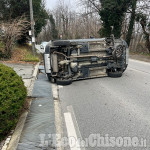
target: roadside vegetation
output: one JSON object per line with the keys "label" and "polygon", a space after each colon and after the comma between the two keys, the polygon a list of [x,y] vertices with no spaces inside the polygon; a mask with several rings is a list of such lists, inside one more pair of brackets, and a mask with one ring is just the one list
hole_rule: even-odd
{"label": "roadside vegetation", "polygon": [[[15,0],[8,1],[10,0],[6,0],[1,3],[0,8],[0,60],[5,61],[9,61],[17,63],[18,62],[39,62],[39,60],[40,60],[38,55],[34,56],[32,54],[31,47],[26,44],[27,43],[32,39],[29,35],[29,31],[31,27],[30,21],[29,6],[29,1],[20,0],[17,4]],[[34,12],[36,15],[34,16],[35,22],[35,33],[36,35],[40,32],[42,28],[46,23],[46,19],[48,16],[46,11],[44,2],[41,0],[33,0],[33,6]]]}
{"label": "roadside vegetation", "polygon": [[32,47],[28,45],[24,45],[24,46],[17,45],[15,49],[14,50],[11,61],[27,62],[39,62],[40,60],[40,55],[37,54],[35,57],[32,53]]}
{"label": "roadside vegetation", "polygon": [[[29,35],[29,30],[31,30],[30,17],[30,12],[29,1],[19,0],[16,4],[16,0],[4,0],[6,1],[2,1],[0,7],[0,43],[2,43],[4,47],[3,50],[0,51],[1,57],[9,59],[11,59],[16,43],[22,45],[29,42],[31,39],[31,37]],[[45,26],[46,24],[46,19],[49,17],[45,8],[45,4],[43,0],[33,0],[33,6],[35,25],[35,35],[37,36],[41,31],[44,25]],[[29,55],[28,55],[26,59],[29,60],[33,61],[35,58]]]}
{"label": "roadside vegetation", "polygon": [[24,104],[27,95],[27,91],[25,87],[21,77],[19,77],[13,69],[2,64],[0,64],[0,140],[2,140],[11,130],[15,128],[17,122]]}
{"label": "roadside vegetation", "polygon": [[35,55],[35,57],[32,53],[32,47],[26,44],[22,45],[17,45],[17,43],[14,47],[13,52],[12,50],[11,58],[9,59],[6,57],[4,57],[3,50],[4,50],[4,46],[2,45],[1,44],[0,51],[0,60],[5,62],[18,63],[35,63],[40,61],[40,57],[42,57],[38,54]]}
{"label": "roadside vegetation", "polygon": [[[27,21],[30,22],[30,13],[29,0],[17,0],[17,3],[16,0],[3,0],[2,2],[1,0],[0,11],[0,22],[2,23],[6,23],[11,21],[12,20],[17,20],[15,19],[22,17],[20,16],[25,16]],[[45,26],[46,24],[46,20],[48,17],[47,12],[45,8],[45,4],[43,0],[33,0],[33,9],[34,13],[35,27],[35,32],[36,36],[40,33],[44,25]],[[29,35],[28,33],[30,29],[31,29],[29,25],[28,27],[25,34],[22,35],[19,41],[21,43],[19,44],[26,43],[29,39]]]}
{"label": "roadside vegetation", "polygon": [[28,54],[28,51],[24,59],[22,59],[23,61],[28,62],[39,62],[40,60],[38,56],[34,56],[29,52]]}

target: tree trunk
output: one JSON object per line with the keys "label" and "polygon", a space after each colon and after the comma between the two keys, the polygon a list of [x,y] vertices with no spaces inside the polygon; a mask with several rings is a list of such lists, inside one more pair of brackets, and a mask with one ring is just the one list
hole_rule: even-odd
{"label": "tree trunk", "polygon": [[137,0],[133,0],[132,5],[132,11],[130,20],[129,27],[126,39],[128,45],[130,45],[132,34],[134,26],[136,14],[136,6]]}
{"label": "tree trunk", "polygon": [[146,43],[145,43],[147,50],[148,48],[149,54],[150,52],[150,36],[148,32],[146,31],[144,22],[142,21],[140,21],[141,27],[142,25],[143,32],[145,36]]}

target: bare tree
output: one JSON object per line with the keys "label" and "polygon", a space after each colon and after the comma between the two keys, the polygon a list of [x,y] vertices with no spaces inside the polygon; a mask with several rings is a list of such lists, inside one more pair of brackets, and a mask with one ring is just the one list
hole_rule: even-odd
{"label": "bare tree", "polygon": [[19,40],[23,34],[25,34],[29,28],[29,23],[25,17],[20,17],[20,18],[13,20],[8,21],[10,22],[4,22],[0,24],[1,33],[0,38],[1,42],[2,41],[4,45],[4,53],[7,58],[10,58],[15,44],[17,40]]}
{"label": "bare tree", "polygon": [[[52,14],[54,18],[56,23],[56,27],[58,31],[59,35],[62,35],[63,39],[73,39],[82,38],[99,37],[99,36],[98,32],[101,27],[101,22],[100,17],[97,10],[93,7],[93,5],[89,3],[87,6],[85,3],[78,3],[76,4],[80,6],[79,9],[76,11],[74,10],[70,4],[67,4],[63,1],[65,0],[58,0],[59,3],[58,3],[57,7],[53,9],[50,13]],[[49,30],[48,25],[50,28],[49,23],[46,26],[45,30],[42,31],[38,37],[38,41],[41,42],[43,39],[43,41],[47,39],[46,37],[49,37],[49,41],[51,39],[51,35],[47,36],[48,35],[44,32],[50,33]]]}

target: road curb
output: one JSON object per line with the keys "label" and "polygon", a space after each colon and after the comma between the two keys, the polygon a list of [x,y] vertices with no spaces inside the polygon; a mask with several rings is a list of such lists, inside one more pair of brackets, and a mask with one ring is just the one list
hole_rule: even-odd
{"label": "road curb", "polygon": [[39,70],[38,72],[39,68],[40,62],[38,63],[37,64],[34,68],[33,75],[32,73],[32,78],[30,84],[30,88],[28,90],[28,96],[31,97],[32,97],[32,92],[34,85],[35,80],[37,79],[37,74],[38,76]]}
{"label": "road curb", "polygon": [[[60,141],[63,137],[63,128],[62,113],[61,106],[59,96],[59,87],[61,87],[55,84],[52,84],[52,89],[54,104],[55,118],[55,122],[56,134],[57,136],[57,134],[61,136],[62,137],[58,137],[60,138],[55,140]],[[63,146],[59,146],[55,149],[60,150],[64,150]]]}
{"label": "road curb", "polygon": [[40,63],[41,62],[37,63],[37,65],[36,65],[32,76],[35,78],[36,78],[38,74],[38,71]]}
{"label": "road curb", "polygon": [[[21,134],[23,130],[26,119],[29,112],[27,112],[27,111],[23,113],[20,118],[18,122],[15,130],[13,134],[7,149],[5,150],[16,150],[18,146],[19,141],[21,136]],[[29,104],[31,107],[31,102]]]}
{"label": "road curb", "polygon": [[[28,115],[29,111],[25,111],[20,117],[20,118],[15,129],[15,130],[12,135],[11,140],[10,137],[6,139],[4,146],[3,145],[2,150],[16,150],[18,146],[19,141],[21,136],[21,134],[23,130],[26,119]],[[38,74],[38,71],[40,63],[41,62],[37,63],[35,67],[34,68],[33,75],[32,73],[32,78],[30,86],[30,90],[29,92],[31,93],[28,93],[28,96],[32,96],[32,92],[34,85],[34,83],[36,79]],[[29,103],[29,110],[32,102],[32,99]],[[8,141],[9,138],[9,143]]]}

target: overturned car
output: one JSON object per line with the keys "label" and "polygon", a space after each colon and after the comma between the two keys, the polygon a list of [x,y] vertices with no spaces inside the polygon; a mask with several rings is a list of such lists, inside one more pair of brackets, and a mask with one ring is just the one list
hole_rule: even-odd
{"label": "overturned car", "polygon": [[49,80],[52,82],[55,82],[60,85],[67,85],[72,83],[72,81],[76,80],[106,76],[113,77],[121,77],[123,73],[126,69],[128,64],[128,60],[129,50],[127,45],[125,41],[121,39],[116,39],[113,37],[109,37],[111,38],[90,39],[86,39],[66,40],[57,40],[50,43],[46,46],[44,56],[45,71]]}

